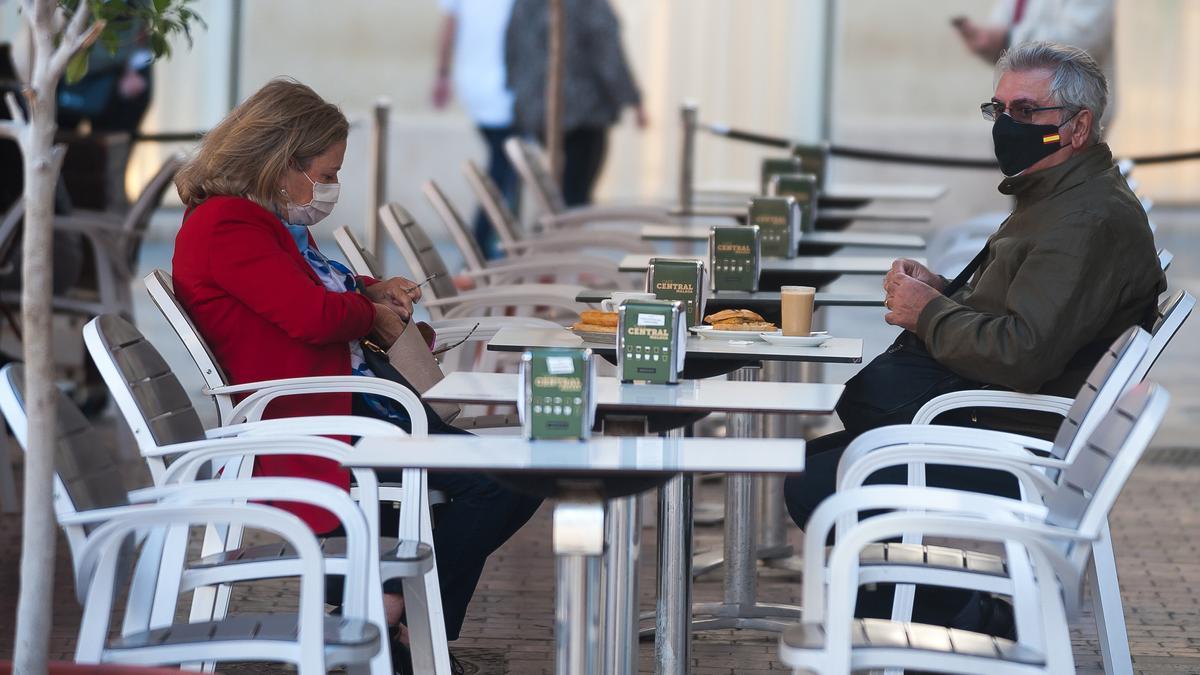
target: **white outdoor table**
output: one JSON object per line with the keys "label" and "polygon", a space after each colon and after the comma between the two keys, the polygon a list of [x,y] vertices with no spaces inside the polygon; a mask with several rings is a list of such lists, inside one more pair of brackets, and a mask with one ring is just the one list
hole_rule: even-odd
{"label": "white outdoor table", "polygon": [[[923,249],[926,245],[925,238],[916,235],[888,233],[829,231],[804,232],[800,236],[800,245],[810,244],[835,247],[853,246],[874,248]],[[709,235],[708,229],[684,225],[644,225],[641,229],[641,238],[645,240],[707,242]]]}
{"label": "white outdoor table", "polygon": [[[891,268],[894,259],[886,256],[842,256],[800,256],[793,258],[771,258],[763,259],[761,265],[762,273],[802,273],[843,275],[850,274],[886,274]],[[619,270],[623,272],[645,272],[652,257],[705,261],[707,265],[707,256],[684,255],[628,254],[619,262]],[[915,258],[920,262],[925,262],[920,258]]]}
{"label": "white outdoor table", "polygon": [[[691,622],[690,610],[683,623],[702,629],[743,628],[778,631],[801,614],[798,607],[758,603],[756,585],[757,534],[754,521],[757,509],[753,501],[755,476],[733,475],[726,480],[725,544],[723,553],[714,563],[724,565],[724,601],[695,606],[696,615],[709,617]],[[659,564],[659,604],[656,613],[655,640],[660,672],[684,672],[683,666],[671,667],[670,663],[686,664],[686,657],[679,659],[680,644],[687,645],[686,629],[676,622],[680,596],[690,596],[691,566],[692,483],[678,476],[667,483],[659,492],[659,550],[664,552]],[[739,345],[691,336],[687,342],[688,359],[732,361],[748,366],[761,361],[826,362],[861,363],[861,339],[834,339],[817,348],[781,347],[762,342]],[[790,392],[777,401],[768,401],[766,396],[748,396],[747,401],[731,402],[741,414],[730,417],[730,436],[745,439],[754,436],[755,414],[763,412],[819,413],[797,393],[821,391],[808,387],[829,386],[800,383],[772,383],[788,389],[769,389],[773,392]],[[588,343],[564,328],[532,329],[508,328],[500,330],[488,344],[488,350],[517,351],[538,347],[589,347],[599,354],[615,354],[615,344]],[[764,383],[756,382],[758,371],[754,368],[740,368],[731,374],[731,380],[720,385],[714,380],[705,392],[725,390],[753,392]],[[482,387],[502,381],[488,378],[473,382]],[[646,400],[664,396],[648,388]],[[446,386],[462,390],[469,379]],[[714,396],[708,409],[718,410]],[[794,407],[789,411],[779,409],[780,404]],[[618,385],[618,393],[631,385]]]}
{"label": "white outdoor table", "polygon": [[[857,338],[833,338],[819,347],[794,347],[774,345],[761,340],[743,344],[702,338],[692,335],[686,341],[687,359],[697,359],[744,362],[750,364],[765,360],[847,363],[860,363],[862,356],[862,340]],[[544,347],[588,347],[600,356],[615,356],[616,344],[585,341],[566,328],[550,327],[506,327],[499,330],[487,344],[487,349],[493,351],[522,352],[529,348]]]}
{"label": "white outdoor table", "polygon": [[[833,201],[853,201],[857,202],[876,201],[890,201],[925,202],[936,201],[946,194],[948,188],[944,185],[932,184],[906,184],[850,182],[828,184],[822,190],[818,198],[826,198]],[[710,183],[697,186],[697,192],[702,195],[706,193],[740,197],[747,197],[757,195],[761,186],[753,182]]]}
{"label": "white outdoor table", "polygon": [[[710,291],[706,297],[706,314],[716,310],[707,307],[715,305],[719,307],[730,306],[735,303],[740,307],[759,311],[764,308],[776,307],[781,303],[780,292],[772,291],[747,292],[743,291]],[[883,293],[836,293],[817,291],[814,298],[814,308],[831,307],[883,307],[885,299]],[[585,289],[576,294],[575,301],[588,304],[597,304],[611,297],[613,290],[597,289]]]}
{"label": "white outdoor table", "polygon": [[[378,468],[422,468],[430,470],[602,473],[640,475],[672,475],[670,482],[683,486],[694,472],[755,473],[800,473],[804,467],[804,440],[794,439],[777,440],[650,438],[598,438],[587,441],[529,441],[512,437],[431,436],[422,438],[394,439],[362,438],[346,462],[346,466]],[[604,506],[599,500],[580,498],[560,500],[555,508],[553,541],[557,560],[556,609],[557,673],[595,673],[600,654],[598,610],[599,564],[604,548]],[[659,599],[659,640],[672,640],[658,649],[657,673],[687,673],[690,617],[690,575],[685,568],[690,558],[691,528],[666,540],[660,528],[660,545],[667,544],[684,552],[670,582],[686,578],[681,594]],[[626,568],[624,576],[609,576],[609,582],[629,587],[634,569]],[[635,520],[624,524],[635,529],[641,525]],[[625,646],[636,654],[636,641]],[[676,515],[683,510],[667,505]],[[627,520],[637,515],[631,511],[624,516]]]}
{"label": "white outdoor table", "polygon": [[[828,414],[834,408],[844,389],[843,385],[779,382],[748,382],[712,379],[706,380],[685,380],[673,385],[621,383],[616,377],[598,377],[596,385],[597,406],[600,412],[618,411],[640,413],[687,412],[697,411],[743,413]],[[426,402],[497,405],[516,405],[519,386],[519,375],[510,373],[453,372],[421,395]]]}
{"label": "white outdoor table", "polygon": [[[902,210],[896,211],[877,209],[870,210],[850,208],[819,208],[816,214],[817,229],[821,229],[821,221],[850,221],[906,223],[925,223],[931,221],[933,214],[927,211]],[[749,217],[746,205],[730,204],[732,205],[706,205],[694,206],[688,209],[675,208],[669,211],[669,215],[687,218],[731,219],[744,221]],[[682,227],[693,227],[715,224],[711,222],[688,221]]]}

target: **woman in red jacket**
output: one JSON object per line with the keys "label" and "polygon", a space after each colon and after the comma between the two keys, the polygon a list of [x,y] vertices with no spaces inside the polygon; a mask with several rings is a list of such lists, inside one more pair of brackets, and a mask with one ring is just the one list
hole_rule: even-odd
{"label": "woman in red jacket", "polygon": [[[347,268],[320,253],[308,229],[332,210],[339,194],[338,174],[345,151],[349,124],[342,113],[306,86],[290,80],[273,80],[242,103],[205,137],[196,156],[177,174],[176,185],[187,210],[176,240],[173,269],[176,294],[233,383],[310,376],[372,374],[364,362],[358,340],[367,337],[389,345],[403,329],[422,293],[413,282],[399,277],[383,280],[352,276]],[[447,493],[451,501],[441,507],[434,537],[448,638],[456,639],[487,556],[522,527],[541,501],[513,493],[481,475],[437,473],[429,476],[429,484]],[[406,414],[386,400],[361,394],[327,393],[282,398],[272,404],[264,417],[363,414],[408,427]],[[348,488],[349,474],[333,461],[297,456],[258,458],[258,474],[312,478]],[[334,531],[338,522],[326,512],[283,501],[276,504],[301,516],[319,535]],[[398,583],[384,586],[389,623],[398,624],[403,604]],[[458,432],[433,416],[429,429],[446,433]],[[382,481],[399,479],[380,472]],[[382,511],[395,518],[395,508]]]}

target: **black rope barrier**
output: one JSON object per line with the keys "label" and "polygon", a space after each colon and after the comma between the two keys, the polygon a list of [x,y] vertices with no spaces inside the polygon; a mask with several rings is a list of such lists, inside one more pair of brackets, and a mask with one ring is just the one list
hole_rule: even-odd
{"label": "black rope barrier", "polygon": [[[995,159],[979,159],[924,155],[857,148],[831,144],[828,148],[830,155],[860,160],[945,167],[994,170],[999,166]],[[776,148],[787,149],[806,144],[783,137],[742,130],[719,124],[702,124],[702,128],[714,134],[735,140]],[[1183,152],[1124,157],[1138,165],[1148,165],[1183,161],[1200,160],[1200,149]]]}
{"label": "black rope barrier", "polygon": [[202,139],[204,133],[196,131],[191,132],[173,132],[151,133],[144,134],[140,133],[133,136],[132,141],[136,143],[141,142],[167,143],[180,142],[196,142]]}

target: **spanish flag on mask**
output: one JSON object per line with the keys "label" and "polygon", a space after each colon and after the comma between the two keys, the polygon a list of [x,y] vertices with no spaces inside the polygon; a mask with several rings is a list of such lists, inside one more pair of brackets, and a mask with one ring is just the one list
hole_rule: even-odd
{"label": "spanish flag on mask", "polygon": [[1059,133],[1044,135],[1042,140],[1043,144],[1047,144],[1060,142],[1061,137]]}

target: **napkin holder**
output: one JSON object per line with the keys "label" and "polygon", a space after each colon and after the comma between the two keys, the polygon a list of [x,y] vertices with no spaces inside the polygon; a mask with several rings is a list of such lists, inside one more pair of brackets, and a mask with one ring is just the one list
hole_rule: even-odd
{"label": "napkin holder", "polygon": [[595,385],[596,381],[594,362],[591,349],[541,348],[524,352],[520,361],[518,406],[524,437],[531,440],[562,439],[588,439],[594,425],[596,409]]}
{"label": "napkin holder", "polygon": [[779,174],[791,174],[802,173],[802,160],[799,156],[794,155],[782,158],[776,157],[763,159],[760,168],[760,195],[766,195],[772,178]]}
{"label": "napkin holder", "polygon": [[754,292],[758,290],[760,270],[760,227],[756,225],[743,226],[714,227],[710,230],[709,241],[709,267],[711,271],[712,289],[716,291],[741,291]]}
{"label": "napkin holder", "polygon": [[817,190],[817,178],[815,174],[807,173],[799,174],[777,174],[771,180],[767,195],[779,197],[790,196],[797,202],[800,213],[800,221],[799,230],[801,234],[815,230],[815,206]]}
{"label": "napkin holder", "polygon": [[679,301],[684,302],[684,312],[688,326],[700,325],[705,305],[705,269],[703,261],[692,259],[675,259],[654,257],[649,260],[646,279],[646,292],[653,293],[658,300]]}
{"label": "napkin holder", "polygon": [[628,300],[618,308],[617,357],[617,367],[622,382],[638,382],[656,384],[676,384],[679,380],[679,375],[683,370],[686,353],[687,324],[683,301],[636,301]]}
{"label": "napkin holder", "polygon": [[800,213],[796,200],[788,197],[757,197],[752,199],[749,207],[748,224],[758,226],[760,233],[760,253],[762,257],[791,258],[795,257],[799,243],[800,221]]}

